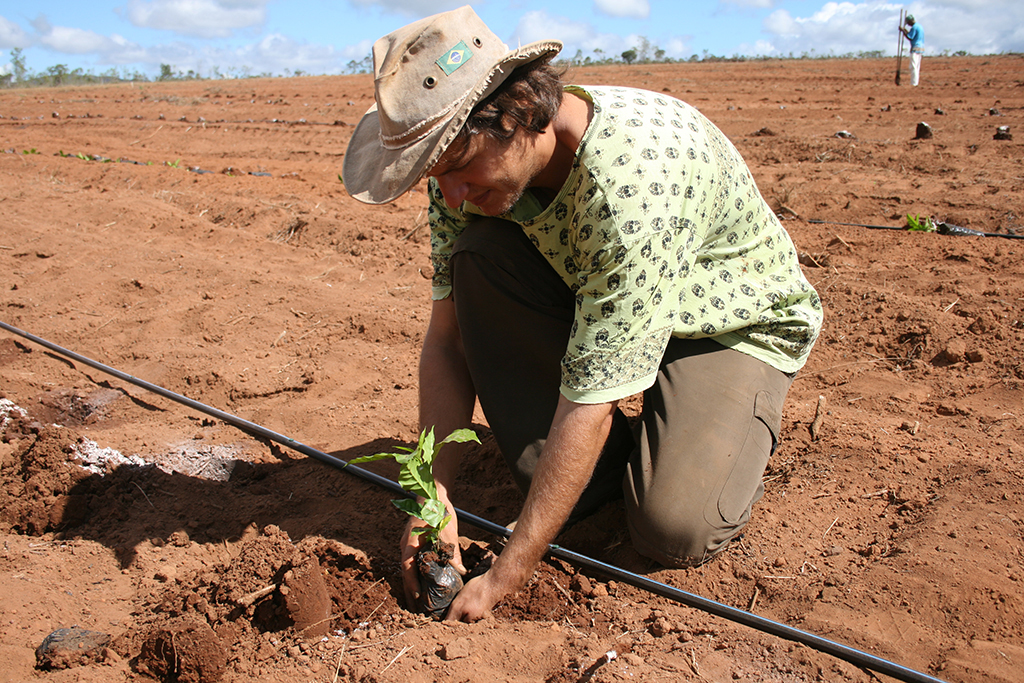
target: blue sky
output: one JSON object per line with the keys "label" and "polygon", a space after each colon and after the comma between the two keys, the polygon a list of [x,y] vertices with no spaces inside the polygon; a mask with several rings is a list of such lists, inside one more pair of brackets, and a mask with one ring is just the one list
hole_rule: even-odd
{"label": "blue sky", "polygon": [[[10,72],[10,49],[22,48],[28,70],[38,73],[59,64],[99,74],[114,69],[120,74],[138,72],[154,77],[163,63],[177,72],[194,71],[200,75],[317,74],[346,73],[349,63],[366,58],[375,39],[411,21],[467,3],[463,0],[115,0],[0,1],[0,73]],[[826,2],[819,0],[559,0],[489,0],[469,3],[499,37],[510,45],[554,37],[565,42],[564,57],[618,56],[626,49],[642,46],[641,37],[670,57],[758,55],[844,54],[879,50],[895,55],[897,44],[896,26],[901,7],[913,13],[926,34],[926,54],[1024,52],[1024,3],[1020,0],[924,0],[902,4],[882,1]]]}

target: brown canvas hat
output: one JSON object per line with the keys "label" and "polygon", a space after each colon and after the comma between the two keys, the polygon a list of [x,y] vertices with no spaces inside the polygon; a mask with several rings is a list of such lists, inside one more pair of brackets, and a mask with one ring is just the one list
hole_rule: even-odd
{"label": "brown canvas hat", "polygon": [[343,162],[343,182],[350,195],[366,204],[384,204],[407,192],[438,159],[464,124],[474,106],[501,84],[516,67],[557,53],[563,44],[553,40],[535,42],[510,51],[468,5],[461,8],[417,21],[379,39],[373,47],[376,104],[369,109],[355,129]]}

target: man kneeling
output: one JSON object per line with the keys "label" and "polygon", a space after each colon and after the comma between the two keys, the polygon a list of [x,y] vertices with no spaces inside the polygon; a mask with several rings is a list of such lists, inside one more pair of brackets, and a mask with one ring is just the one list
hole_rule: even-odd
{"label": "man kneeling", "polygon": [[[353,134],[343,165],[344,184],[355,199],[372,204],[388,203],[428,177],[433,275],[432,314],[420,361],[420,422],[442,435],[469,425],[477,398],[508,466],[527,498],[512,535],[490,570],[469,582],[453,603],[447,618],[476,621],[505,596],[523,587],[562,527],[623,495],[629,532],[637,551],[669,567],[695,566],[720,553],[748,522],[752,505],[763,495],[762,475],[778,440],[784,400],[795,372],[804,364],[823,322],[820,299],[802,274],[792,241],[764,200],[738,151],[719,129],[692,107],[667,95],[628,88],[565,85],[550,62],[562,44],[544,40],[509,51],[468,6],[416,22],[378,40],[373,49],[376,101]],[[440,498],[452,509],[449,493],[456,476],[460,447],[452,444],[434,467]],[[412,521],[402,542],[407,598],[417,590],[411,563],[420,537],[411,533]],[[643,417],[635,434],[616,404],[643,391]],[[442,534],[457,545],[455,521]]]}

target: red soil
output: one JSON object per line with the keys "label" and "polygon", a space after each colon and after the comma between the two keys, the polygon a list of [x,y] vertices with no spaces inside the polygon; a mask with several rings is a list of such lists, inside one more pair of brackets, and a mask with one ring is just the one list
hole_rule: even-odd
{"label": "red soil", "polygon": [[[738,144],[771,206],[783,216],[827,311],[826,329],[785,405],[783,442],[766,472],[766,494],[743,538],[720,559],[691,571],[653,568],[631,551],[617,504],[563,534],[561,545],[693,593],[765,616],[949,681],[1020,681],[1024,654],[1024,431],[1024,242],[1000,237],[960,237],[811,223],[812,219],[899,227],[914,213],[987,232],[1024,233],[1024,58],[926,58],[920,88],[894,86],[892,61],[813,60],[586,68],[572,75],[577,82],[627,84],[670,93],[699,107]],[[397,540],[404,521],[384,490],[5,332],[0,334],[0,506],[0,682],[145,680],[145,672],[199,681],[579,681],[638,680],[870,681],[872,675],[850,663],[556,561],[543,565],[529,586],[477,625],[435,623],[407,611],[401,601]],[[422,188],[385,207],[366,207],[348,198],[337,177],[351,129],[373,99],[368,75],[0,91],[0,321],[346,460],[415,440],[416,366],[429,312],[428,240]],[[461,508],[503,524],[515,518],[521,502],[478,412],[482,445],[471,450],[456,495]],[[75,625],[113,636],[107,649],[74,668],[36,672],[35,649],[50,632]],[[137,459],[100,475],[73,462],[104,447]],[[499,551],[494,538],[463,524],[461,533]],[[913,139],[921,120],[933,127],[933,139]],[[1015,140],[993,140],[1000,125],[1008,125]],[[370,466],[394,479],[393,463]]]}

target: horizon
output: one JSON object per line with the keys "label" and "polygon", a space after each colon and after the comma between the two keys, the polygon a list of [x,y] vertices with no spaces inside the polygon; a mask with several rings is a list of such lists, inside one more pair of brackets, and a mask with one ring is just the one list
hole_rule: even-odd
{"label": "horizon", "polygon": [[[93,75],[134,74],[156,80],[166,65],[175,76],[191,73],[200,78],[344,74],[366,66],[374,40],[418,18],[465,3],[447,0],[428,4],[420,0],[351,0],[331,5],[321,0],[136,0],[84,4],[45,0],[35,5],[33,17],[0,1],[0,74],[14,73],[10,53],[18,48],[26,71],[39,75],[55,65]],[[470,2],[487,25],[510,46],[553,37],[565,43],[559,58],[575,62],[621,60],[622,53],[631,49],[665,61],[699,61],[706,58],[741,59],[874,55],[895,56],[899,42],[897,27],[902,8],[913,14],[925,33],[925,57],[952,54],[988,55],[1024,52],[1024,3],[996,0],[980,5],[974,0],[933,0],[903,4],[875,0],[860,2],[823,2],[819,0],[700,0],[684,3],[661,0],[565,0],[556,11],[535,0]]]}

